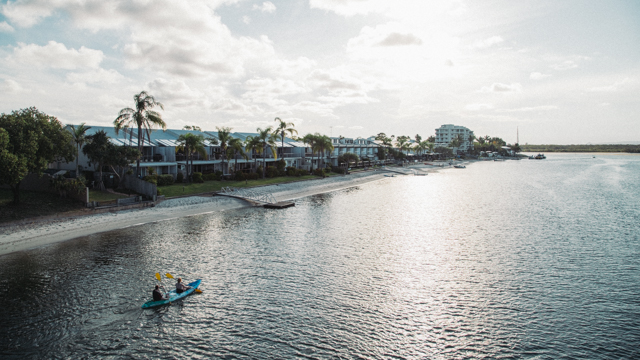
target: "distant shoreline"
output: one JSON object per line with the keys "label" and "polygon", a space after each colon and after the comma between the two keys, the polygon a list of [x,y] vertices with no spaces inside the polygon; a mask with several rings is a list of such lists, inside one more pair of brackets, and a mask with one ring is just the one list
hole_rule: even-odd
{"label": "distant shoreline", "polygon": [[520,145],[521,152],[546,153],[558,152],[579,153],[640,153],[640,145],[622,145],[620,144],[604,145],[533,145]]}

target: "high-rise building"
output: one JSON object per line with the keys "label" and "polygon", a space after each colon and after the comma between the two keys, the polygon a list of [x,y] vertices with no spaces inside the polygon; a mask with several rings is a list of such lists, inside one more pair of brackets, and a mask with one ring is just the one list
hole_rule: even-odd
{"label": "high-rise building", "polygon": [[460,146],[453,150],[464,151],[468,151],[473,149],[473,141],[470,141],[470,136],[475,134],[470,130],[463,126],[459,126],[451,124],[446,124],[437,129],[436,128],[435,145],[437,147],[450,147],[451,142],[459,135],[461,135],[462,139]]}

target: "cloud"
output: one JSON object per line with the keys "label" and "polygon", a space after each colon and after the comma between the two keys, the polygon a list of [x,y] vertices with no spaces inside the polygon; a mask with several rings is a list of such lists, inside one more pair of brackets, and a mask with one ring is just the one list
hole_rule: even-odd
{"label": "cloud", "polygon": [[422,40],[412,34],[402,34],[394,32],[390,34],[376,45],[383,46],[389,46],[410,45],[422,45]]}
{"label": "cloud", "polygon": [[113,69],[107,70],[100,68],[100,69],[88,71],[80,73],[69,73],[66,77],[67,81],[74,83],[100,83],[113,84],[121,81],[125,79],[119,72]]}
{"label": "cloud", "polygon": [[479,41],[475,42],[473,46],[475,48],[487,48],[499,43],[503,42],[504,40],[502,37],[498,36],[492,36],[492,37]]}
{"label": "cloud", "polygon": [[23,88],[16,81],[9,79],[5,79],[4,81],[0,82],[0,92],[7,94],[14,93],[18,93],[23,91]]}
{"label": "cloud", "polygon": [[493,109],[493,105],[491,104],[469,104],[465,106],[465,110],[472,111],[492,110]]}
{"label": "cloud", "polygon": [[352,16],[357,14],[361,14],[365,15],[369,13],[378,12],[382,12],[392,5],[387,2],[376,0],[310,0],[309,3],[310,7],[334,12],[340,15],[347,16]]}
{"label": "cloud", "polygon": [[90,49],[83,46],[78,50],[72,49],[67,49],[65,45],[54,41],[49,41],[48,45],[42,46],[31,44],[18,43],[18,46],[13,48],[13,54],[9,55],[9,60],[21,64],[27,64],[39,67],[47,67],[59,69],[67,69],[69,70],[81,68],[98,68],[104,57],[103,51]]}
{"label": "cloud", "polygon": [[157,78],[146,84],[146,86],[156,99],[168,107],[187,107],[192,106],[203,107],[207,107],[211,106],[211,103],[203,92],[191,89],[183,80],[167,80],[163,78]]}
{"label": "cloud", "polygon": [[575,61],[571,60],[566,60],[559,63],[554,64],[550,65],[551,68],[555,70],[561,71],[566,70],[573,69],[578,67],[578,65]]}
{"label": "cloud", "polygon": [[5,21],[1,22],[0,23],[0,32],[2,32],[9,33],[14,32],[14,28]]}
{"label": "cloud", "polygon": [[353,78],[337,73],[333,73],[323,70],[314,70],[307,79],[311,80],[314,83],[316,87],[326,89],[330,91],[339,90],[350,90],[355,91],[362,90],[363,86],[361,82],[357,79]]}
{"label": "cloud", "polygon": [[544,111],[548,111],[558,109],[558,107],[553,105],[540,105],[542,106],[526,107],[519,108],[513,109],[500,109],[496,111],[498,112],[502,112],[506,113],[515,112],[525,112]]}
{"label": "cloud", "polygon": [[618,81],[613,84],[604,86],[597,87],[593,87],[588,90],[591,92],[615,92],[620,90],[627,84],[631,82],[630,78],[625,78],[625,79]]}
{"label": "cloud", "polygon": [[265,2],[264,2],[260,5],[253,5],[253,10],[257,10],[261,11],[265,13],[272,13],[276,11],[276,7],[272,2],[268,1],[267,1]]}
{"label": "cloud", "polygon": [[488,93],[501,93],[516,92],[520,92],[522,88],[521,84],[517,83],[507,84],[499,83],[495,83],[488,87],[482,87],[481,91],[479,92]]}
{"label": "cloud", "polygon": [[242,21],[243,23],[248,25],[249,23],[250,25],[251,19],[250,17],[245,15],[245,16],[242,17]]}
{"label": "cloud", "polygon": [[30,27],[34,25],[44,18],[50,16],[53,12],[55,8],[55,5],[45,0],[39,1],[34,1],[18,0],[13,2],[9,2],[2,6],[1,13],[14,24],[22,28]]}
{"label": "cloud", "polygon": [[532,72],[530,75],[530,79],[535,80],[540,80],[552,76],[548,74],[543,74],[539,72]]}

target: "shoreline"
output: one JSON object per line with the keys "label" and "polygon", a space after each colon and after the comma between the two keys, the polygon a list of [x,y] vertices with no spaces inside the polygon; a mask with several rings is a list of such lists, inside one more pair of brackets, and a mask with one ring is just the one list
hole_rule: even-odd
{"label": "shoreline", "polygon": [[[172,219],[222,211],[253,207],[250,202],[230,197],[194,195],[164,200],[152,207],[148,207],[63,218],[43,219],[34,219],[0,228],[0,256],[61,242],[89,235]],[[357,172],[344,176],[337,175],[333,177],[253,187],[262,192],[270,192],[277,201],[289,201],[313,195],[336,191],[384,179],[386,174],[404,173],[411,176],[413,168],[424,174],[434,173],[451,167],[430,166],[420,163],[406,168],[401,167],[382,170]],[[465,160],[458,164],[468,164],[476,161]]]}
{"label": "shoreline", "polygon": [[[254,207],[249,202],[233,198],[221,196],[209,196],[196,195],[186,197],[174,198],[163,201],[152,207],[78,216],[58,219],[35,219],[30,222],[15,224],[0,228],[0,256],[44,246],[94,234],[177,218],[250,207]],[[270,185],[253,188],[266,192],[271,192],[277,201],[292,200],[308,196],[335,191],[383,179],[385,171],[368,171],[355,173],[345,176],[336,176],[328,178]]]}

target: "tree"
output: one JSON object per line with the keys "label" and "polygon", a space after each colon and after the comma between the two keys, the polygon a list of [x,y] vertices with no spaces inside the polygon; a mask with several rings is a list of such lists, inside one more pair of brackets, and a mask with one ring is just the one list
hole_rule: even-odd
{"label": "tree", "polygon": [[[179,136],[177,140],[178,145],[184,147],[187,158],[187,176],[190,182],[192,179],[192,175],[193,159],[192,154],[197,153],[201,155],[206,158],[207,154],[204,145],[204,138],[201,134],[195,135],[191,133],[187,133]],[[189,166],[189,161],[191,163]]]}
{"label": "tree", "polygon": [[[113,124],[117,135],[122,128],[136,126],[138,130],[138,151],[143,154],[144,137],[142,130],[144,127],[149,143],[151,129],[157,126],[166,131],[166,124],[158,112],[150,110],[157,106],[164,110],[164,106],[153,97],[143,90],[138,94],[134,95],[135,106],[135,110],[131,108],[125,108],[120,111]],[[140,160],[138,157],[136,168],[136,174],[140,176]]]}
{"label": "tree", "polygon": [[407,149],[408,148],[404,145],[407,144],[410,140],[411,139],[407,136],[402,135],[397,137],[396,140],[398,147],[399,150],[403,153],[405,153],[402,151]]}
{"label": "tree", "polygon": [[203,130],[198,126],[194,125],[186,125],[183,127],[183,131],[184,130],[201,131]]}
{"label": "tree", "polygon": [[86,132],[92,127],[87,127],[84,122],[77,126],[77,129],[74,125],[70,125],[71,129],[72,129],[71,134],[74,142],[76,146],[76,177],[80,176],[79,175],[79,153],[80,149],[83,145],[86,140]]}
{"label": "tree", "polygon": [[104,191],[105,187],[103,181],[103,168],[106,164],[113,146],[114,146],[109,140],[108,136],[102,129],[94,134],[87,137],[88,143],[83,147],[82,151],[98,169],[99,175],[96,185],[99,190]]}
{"label": "tree", "polygon": [[[253,153],[255,150],[256,154],[261,154],[260,139],[257,137],[248,136],[245,140],[245,151],[249,153],[249,156],[253,156]],[[254,172],[257,171],[257,155],[254,162],[255,168],[256,169],[253,169]]]}
{"label": "tree", "polygon": [[[326,152],[331,153],[334,149],[332,139],[325,135],[319,135],[317,139],[317,145],[323,157],[322,164],[324,169],[325,163],[324,158],[326,158]],[[323,173],[323,179],[325,176],[323,171]]]}
{"label": "tree", "polygon": [[12,204],[18,205],[20,201],[19,194],[20,183],[29,172],[41,175],[48,165],[58,159],[64,158],[66,162],[74,160],[74,151],[71,134],[63,129],[62,124],[54,117],[40,112],[34,107],[14,111],[10,114],[0,114],[0,183],[9,185],[13,193],[13,199]]}
{"label": "tree", "polygon": [[237,159],[239,153],[244,159],[247,159],[247,157],[243,150],[244,145],[241,139],[237,138],[234,138],[229,141],[228,149],[233,151],[233,156],[235,159],[234,170],[237,171]]}
{"label": "tree", "polygon": [[420,143],[422,141],[422,137],[418,134],[416,134],[415,137],[416,143]]}
{"label": "tree", "polygon": [[109,147],[108,154],[107,158],[104,160],[105,166],[109,166],[116,175],[118,179],[118,184],[119,184],[126,170],[132,162],[136,160],[140,155],[139,151],[135,148],[127,146],[116,146],[114,145]]}
{"label": "tree", "polygon": [[271,127],[264,128],[266,129],[257,128],[257,133],[256,137],[260,146],[263,159],[263,171],[262,178],[265,179],[266,169],[266,151],[268,146],[271,150],[275,160],[277,158],[276,141],[276,134],[275,136]]}
{"label": "tree", "polygon": [[430,142],[431,143],[435,143],[435,136],[431,135],[433,136],[429,136],[426,141]]}
{"label": "tree", "polygon": [[224,176],[224,164],[226,157],[227,148],[230,140],[233,138],[231,134],[232,128],[228,127],[216,127],[218,134],[217,139],[218,137],[219,145],[221,150],[222,158],[222,170]]}
{"label": "tree", "polygon": [[345,171],[348,171],[349,165],[350,162],[354,162],[357,164],[358,160],[359,162],[359,158],[356,154],[349,152],[343,154],[338,157],[338,163],[339,165],[344,163],[345,165]]}
{"label": "tree", "polygon": [[291,122],[288,123],[284,121],[277,117],[273,120],[279,122],[275,129],[275,133],[281,137],[281,143],[282,145],[280,153],[281,158],[283,158],[284,138],[286,133],[289,133],[290,137],[298,134],[297,130],[294,129],[295,124]]}
{"label": "tree", "polygon": [[314,160],[315,153],[318,149],[318,135],[316,134],[311,134],[309,133],[303,137],[303,142],[308,145],[311,149],[312,153],[311,170],[312,173],[313,171],[313,158]]}

